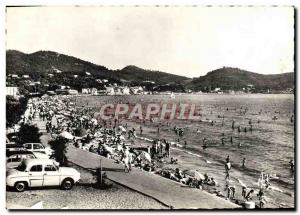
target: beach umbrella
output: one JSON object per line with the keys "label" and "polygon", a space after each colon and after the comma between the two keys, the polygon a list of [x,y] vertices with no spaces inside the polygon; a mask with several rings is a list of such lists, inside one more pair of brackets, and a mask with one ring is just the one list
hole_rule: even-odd
{"label": "beach umbrella", "polygon": [[91,118],[91,122],[94,124],[92,125],[97,125],[97,119],[93,118],[92,120]]}
{"label": "beach umbrella", "polygon": [[199,179],[203,180],[205,179],[204,175],[203,175],[199,172],[198,171],[193,169],[194,170],[185,170],[183,173],[193,178],[196,178],[197,180],[201,180]]}
{"label": "beach umbrella", "polygon": [[126,130],[123,126],[119,126],[119,130],[123,132],[126,132]]}
{"label": "beach umbrella", "polygon": [[66,131],[65,131],[61,133],[60,136],[65,138],[68,139],[73,139],[74,137],[72,134]]}
{"label": "beach umbrella", "polygon": [[143,150],[139,156],[138,156],[141,160],[146,161],[150,163],[151,163],[151,158],[150,154],[144,151]]}

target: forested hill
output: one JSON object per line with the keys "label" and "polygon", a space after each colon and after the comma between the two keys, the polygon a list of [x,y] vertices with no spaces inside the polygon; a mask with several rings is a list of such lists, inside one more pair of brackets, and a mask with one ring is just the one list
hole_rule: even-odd
{"label": "forested hill", "polygon": [[134,66],[126,66],[125,68],[118,70],[111,70],[103,66],[98,65],[70,56],[49,51],[39,51],[31,54],[27,54],[14,50],[8,50],[6,53],[7,71],[6,69],[7,74],[28,75],[34,80],[38,80],[41,78],[47,78],[48,74],[57,73],[63,73],[65,77],[77,75],[79,77],[86,77],[88,72],[94,78],[102,78],[120,80],[127,82],[132,82],[153,81],[157,84],[179,83],[190,79],[185,77],[157,71],[147,70]]}
{"label": "forested hill", "polygon": [[216,88],[220,88],[223,90],[241,90],[241,89],[253,84],[256,89],[262,89],[283,90],[294,87],[294,72],[288,73],[270,75],[266,75],[250,72],[238,68],[224,67],[207,73],[207,75],[198,77],[200,78],[195,78],[190,82],[189,86],[197,90],[205,90],[205,88],[215,89]]}

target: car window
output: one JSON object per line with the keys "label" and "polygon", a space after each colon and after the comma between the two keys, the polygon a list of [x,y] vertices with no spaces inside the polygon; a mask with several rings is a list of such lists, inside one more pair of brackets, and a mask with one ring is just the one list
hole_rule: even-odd
{"label": "car window", "polygon": [[27,155],[26,158],[33,159],[36,157],[33,155]]}
{"label": "car window", "polygon": [[14,157],[16,158],[11,158],[11,162],[21,162],[22,158],[21,160],[21,157]]}
{"label": "car window", "polygon": [[44,169],[46,171],[56,171],[57,170],[55,166],[51,165],[46,165]]}
{"label": "car window", "polygon": [[43,149],[42,145],[38,144],[34,144],[33,147],[33,149]]}
{"label": "car window", "polygon": [[35,165],[31,167],[30,171],[33,172],[41,172],[42,170],[42,165]]}
{"label": "car window", "polygon": [[31,147],[32,149],[31,144],[28,144],[26,145],[25,146],[26,149],[31,149]]}

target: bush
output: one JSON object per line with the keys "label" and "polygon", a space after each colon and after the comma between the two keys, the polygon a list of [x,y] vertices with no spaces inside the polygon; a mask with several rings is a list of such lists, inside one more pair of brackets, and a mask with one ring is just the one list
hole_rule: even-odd
{"label": "bush", "polygon": [[51,149],[54,151],[51,157],[52,158],[54,158],[58,163],[59,161],[60,166],[68,166],[68,160],[66,155],[67,151],[67,140],[65,138],[61,137],[57,137],[56,139],[49,141],[49,145],[51,145]]}
{"label": "bush", "polygon": [[35,126],[27,124],[22,124],[19,131],[17,135],[17,139],[18,143],[22,144],[27,143],[38,143],[40,142],[40,138],[41,134],[39,133],[39,129]]}

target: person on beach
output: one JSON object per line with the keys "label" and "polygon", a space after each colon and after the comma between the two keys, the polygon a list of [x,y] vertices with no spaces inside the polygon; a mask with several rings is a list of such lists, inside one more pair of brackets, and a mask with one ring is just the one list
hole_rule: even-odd
{"label": "person on beach", "polygon": [[131,153],[130,153],[128,148],[126,147],[124,152],[123,155],[123,160],[125,167],[125,173],[126,171],[129,172],[131,171],[131,165],[132,157]]}
{"label": "person on beach", "polygon": [[271,184],[270,183],[269,175],[267,174],[264,181],[265,181],[265,188],[268,189],[269,188]]}
{"label": "person on beach", "polygon": [[232,130],[234,130],[235,126],[235,121],[233,119],[232,126]]}
{"label": "person on beach", "polygon": [[140,127],[140,133],[141,137],[143,133],[143,129],[141,125]]}
{"label": "person on beach", "polygon": [[187,141],[185,139],[184,143],[184,147],[186,151],[187,145]]}
{"label": "person on beach", "polygon": [[170,157],[170,143],[169,142],[165,142],[165,148],[166,156],[169,157]]}
{"label": "person on beach", "polygon": [[233,137],[231,135],[230,139],[230,143],[233,144]]}
{"label": "person on beach", "polygon": [[221,139],[221,143],[224,147],[225,144],[224,141],[224,137],[222,137]]}
{"label": "person on beach", "polygon": [[225,180],[230,180],[230,176],[229,171],[226,167],[225,173],[226,175],[225,176]]}
{"label": "person on beach", "polygon": [[241,142],[239,142],[238,147],[239,148],[243,147],[242,146]]}
{"label": "person on beach", "polygon": [[254,194],[254,189],[251,189],[248,193],[245,198],[247,202],[248,201],[250,200],[254,197],[251,196]]}
{"label": "person on beach", "polygon": [[245,186],[242,186],[242,195],[243,199],[246,199],[247,189]]}
{"label": "person on beach", "polygon": [[229,163],[230,161],[230,159],[229,154],[226,159],[226,163]]}
{"label": "person on beach", "polygon": [[230,187],[232,196],[232,199],[236,199],[235,198],[236,187],[234,185]]}
{"label": "person on beach", "polygon": [[264,204],[265,204],[264,199],[264,194],[263,189],[260,189],[258,194],[257,194],[259,201],[259,208],[263,208]]}
{"label": "person on beach", "polygon": [[240,133],[241,132],[241,128],[239,124],[238,129],[238,133]]}
{"label": "person on beach", "polygon": [[234,199],[235,195],[235,189],[236,191],[235,186],[231,186],[227,185],[226,187],[227,191],[227,199]]}

